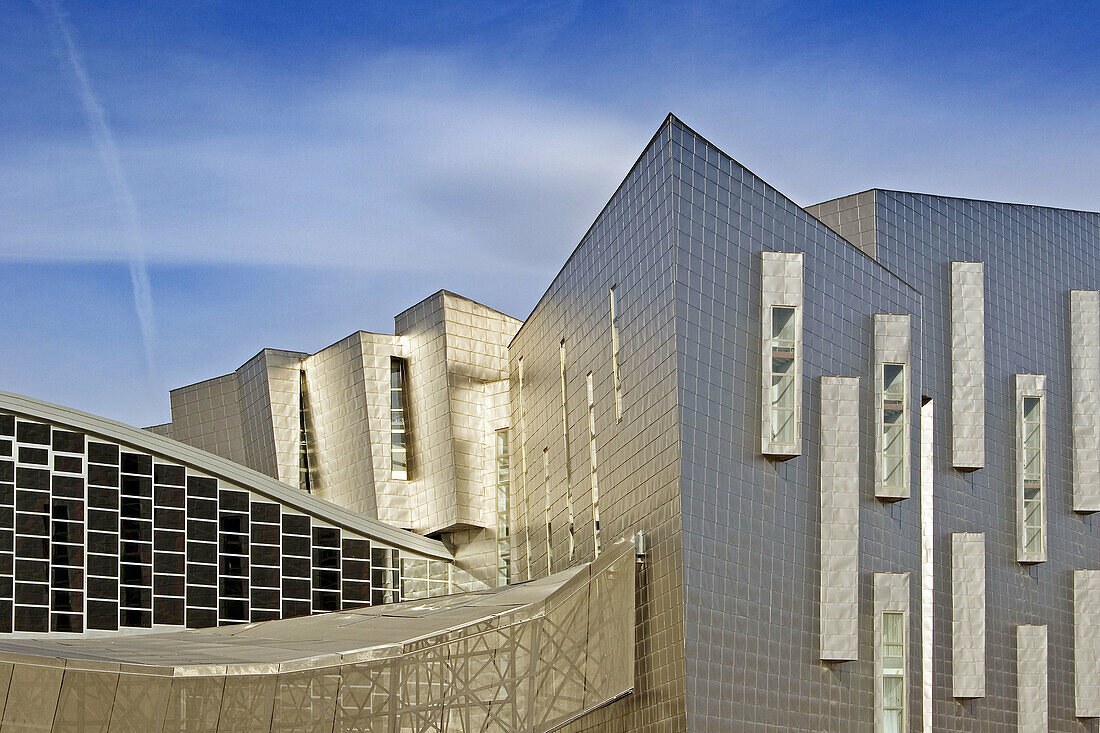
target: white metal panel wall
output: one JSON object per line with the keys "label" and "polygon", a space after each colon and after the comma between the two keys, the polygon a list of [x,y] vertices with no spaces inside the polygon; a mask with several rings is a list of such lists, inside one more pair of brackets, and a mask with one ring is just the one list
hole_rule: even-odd
{"label": "white metal panel wall", "polygon": [[821,513],[820,652],[822,660],[841,661],[858,659],[858,564],[859,516],[859,378],[823,377],[821,381],[821,434],[820,497]]}
{"label": "white metal panel wall", "polygon": [[952,533],[952,682],[953,696],[959,698],[985,697],[985,618],[986,614],[985,587],[985,533]]}
{"label": "white metal panel wall", "polygon": [[1017,730],[1032,733],[1044,733],[1049,729],[1048,714],[1047,627],[1035,625],[1018,625],[1017,630],[1017,709],[1018,715]]}
{"label": "white metal panel wall", "polygon": [[1070,291],[1070,306],[1073,457],[1073,506],[1075,511],[1082,512],[1100,511],[1100,291]]}
{"label": "white metal panel wall", "polygon": [[985,465],[985,361],[984,338],[984,264],[979,262],[952,262],[951,267],[952,446],[954,467],[964,469],[978,469]]}
{"label": "white metal panel wall", "polygon": [[1074,670],[1076,713],[1077,717],[1086,718],[1100,717],[1100,570],[1075,570],[1074,575]]}

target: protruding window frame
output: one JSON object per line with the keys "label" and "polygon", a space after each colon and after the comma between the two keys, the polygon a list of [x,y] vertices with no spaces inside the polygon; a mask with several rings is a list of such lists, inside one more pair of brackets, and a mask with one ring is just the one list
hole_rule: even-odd
{"label": "protruding window frame", "polygon": [[[882,487],[889,492],[900,492],[905,490],[908,483],[909,472],[909,423],[908,406],[909,402],[908,385],[909,381],[907,364],[891,362],[882,362],[880,376],[882,386],[879,396],[879,415],[882,445],[878,458],[881,464]],[[888,373],[894,373],[893,379],[888,379]],[[893,468],[900,462],[900,469]],[[891,389],[896,385],[897,390]]]}
{"label": "protruding window frame", "polygon": [[[886,502],[910,498],[913,471],[912,458],[913,381],[911,351],[910,315],[875,314],[873,318],[874,328],[874,360],[875,438],[875,496]],[[887,395],[886,370],[901,366],[899,378],[901,391],[900,416],[901,445],[892,444],[901,451],[901,469],[899,474],[890,474],[887,470],[888,409],[891,414],[898,411],[898,399],[887,399],[897,395]],[[897,475],[898,480],[888,483],[887,478]]]}
{"label": "protruding window frame", "polygon": [[[802,253],[761,252],[761,311],[761,453],[775,460],[785,460],[801,454],[802,431],[801,427],[803,382],[803,257]],[[775,331],[775,316],[779,311],[791,311],[788,329],[779,340]],[[786,403],[781,405],[776,388],[778,379],[787,385],[781,394],[787,398]],[[789,360],[789,370],[781,372],[776,370],[777,359]],[[788,427],[789,432],[779,434],[777,427],[780,422]]]}
{"label": "protruding window frame", "polygon": [[[1017,559],[1020,563],[1032,564],[1046,561],[1048,533],[1047,502],[1047,412],[1044,375],[1017,374],[1016,379],[1016,461]],[[1038,547],[1034,547],[1030,539],[1032,529],[1038,532]],[[1038,522],[1029,522],[1029,517],[1035,519],[1037,513]],[[1037,492],[1036,496],[1029,496],[1029,492]],[[1031,405],[1036,412],[1029,411]]]}
{"label": "protruding window frame", "polygon": [[[909,573],[877,573],[873,573],[873,622],[875,703],[875,733],[908,733],[910,724],[910,677],[910,617],[909,608],[910,590]],[[901,649],[901,666],[891,665],[886,653],[887,617],[893,618],[892,614],[900,615],[900,643]],[[898,710],[897,706],[888,704],[887,693],[887,680],[900,680],[901,704],[901,728],[887,727],[887,713]]]}

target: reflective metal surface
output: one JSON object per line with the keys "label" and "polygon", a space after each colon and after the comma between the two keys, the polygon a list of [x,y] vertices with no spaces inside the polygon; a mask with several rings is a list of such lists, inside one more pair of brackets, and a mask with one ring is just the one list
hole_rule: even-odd
{"label": "reflective metal surface", "polygon": [[460,732],[489,731],[533,733],[547,732],[631,692],[634,686],[635,583],[637,572],[633,542],[623,540],[609,547],[595,563],[504,589],[236,627],[101,639],[0,641],[0,688],[6,693],[2,730],[113,731],[281,731]]}

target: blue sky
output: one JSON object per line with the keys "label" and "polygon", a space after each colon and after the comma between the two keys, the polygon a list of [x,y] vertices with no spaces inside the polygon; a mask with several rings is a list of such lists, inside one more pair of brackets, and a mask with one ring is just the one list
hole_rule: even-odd
{"label": "blue sky", "polygon": [[[1100,207],[1100,22],[1091,3],[536,2],[515,3],[229,2],[144,3],[64,0],[61,4],[97,105],[102,108],[135,211],[136,235],[120,202],[47,0],[0,0],[0,262],[5,316],[0,317],[0,387],[138,424],[168,420],[167,389],[230,371],[265,346],[313,351],[358,329],[391,332],[393,315],[443,286],[524,318],[669,110],[798,202],[807,204],[875,186],[1096,210]],[[142,337],[129,267],[136,256],[148,269],[154,330]]]}

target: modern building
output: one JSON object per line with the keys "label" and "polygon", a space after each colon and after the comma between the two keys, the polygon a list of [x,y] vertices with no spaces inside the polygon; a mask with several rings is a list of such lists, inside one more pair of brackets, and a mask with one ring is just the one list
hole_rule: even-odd
{"label": "modern building", "polygon": [[394,335],[356,334],[316,354],[266,349],[234,373],[172,391],[172,422],[143,431],[13,395],[0,398],[0,518],[0,575],[7,574],[11,635],[0,638],[0,689],[7,689],[4,725],[96,730],[645,731],[1095,731],[1100,723],[1100,437],[1100,214],[876,189],[806,207],[797,205],[670,115],[525,322],[443,290],[396,317]]}

